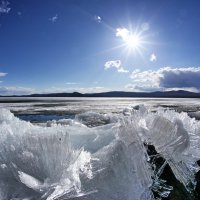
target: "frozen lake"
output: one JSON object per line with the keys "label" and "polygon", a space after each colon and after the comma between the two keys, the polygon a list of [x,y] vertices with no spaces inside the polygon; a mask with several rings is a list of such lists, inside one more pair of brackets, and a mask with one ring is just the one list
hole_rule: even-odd
{"label": "frozen lake", "polygon": [[19,97],[12,97],[8,98],[0,98],[0,107],[7,108],[12,112],[18,116],[25,120],[36,121],[43,121],[55,119],[69,118],[73,118],[75,114],[91,111],[102,113],[118,113],[122,112],[126,108],[130,108],[140,104],[147,106],[153,110],[160,106],[161,107],[167,109],[173,109],[179,112],[183,111],[186,112],[191,113],[191,115],[198,116],[193,113],[200,111],[200,103],[199,99],[181,98],[66,98],[64,97],[60,98],[56,97],[54,98],[50,97],[42,98],[35,98],[25,97],[27,98]]}

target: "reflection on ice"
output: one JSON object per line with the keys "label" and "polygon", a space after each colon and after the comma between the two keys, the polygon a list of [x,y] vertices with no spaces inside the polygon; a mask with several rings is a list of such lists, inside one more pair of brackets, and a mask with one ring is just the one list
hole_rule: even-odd
{"label": "reflection on ice", "polygon": [[[93,112],[89,112],[76,116],[74,120],[70,119],[65,119],[49,121],[45,127],[37,126],[27,122],[17,119],[10,111],[1,108],[0,115],[0,199],[4,200],[11,199],[45,199],[49,200],[62,199],[74,199],[88,200],[92,199],[101,200],[107,200],[111,199],[120,200],[144,200],[153,199],[154,195],[152,191],[157,191],[161,198],[168,196],[173,188],[160,178],[166,165],[169,165],[174,175],[184,186],[188,192],[192,192],[196,185],[195,174],[199,169],[197,162],[199,159],[200,147],[200,123],[193,118],[191,118],[185,113],[179,113],[169,110],[158,109],[153,113],[148,110],[145,106],[138,106],[137,109],[127,109],[121,114],[110,114],[104,115]],[[164,164],[157,170],[150,161],[146,145],[153,145],[159,156],[165,160]]]}

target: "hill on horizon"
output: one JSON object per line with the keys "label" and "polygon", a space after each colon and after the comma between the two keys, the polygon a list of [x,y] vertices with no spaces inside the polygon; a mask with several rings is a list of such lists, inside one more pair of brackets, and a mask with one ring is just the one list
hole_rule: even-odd
{"label": "hill on horizon", "polygon": [[183,90],[178,90],[176,91],[164,91],[146,92],[135,92],[117,91],[113,91],[97,93],[81,93],[77,92],[67,93],[55,93],[37,94],[23,95],[1,96],[2,97],[142,97],[169,98],[200,98],[200,93],[191,92]]}

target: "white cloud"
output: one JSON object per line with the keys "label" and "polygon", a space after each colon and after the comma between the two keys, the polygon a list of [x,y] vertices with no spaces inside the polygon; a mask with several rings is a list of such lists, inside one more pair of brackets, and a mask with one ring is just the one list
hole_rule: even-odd
{"label": "white cloud", "polygon": [[35,90],[31,88],[20,87],[16,86],[6,87],[7,86],[3,86],[1,87],[0,88],[0,95],[6,95],[4,96],[9,95],[26,95],[31,94],[35,92]]}
{"label": "white cloud", "polygon": [[98,22],[99,23],[101,23],[101,19],[102,21],[101,17],[96,15],[94,18],[94,20]]}
{"label": "white cloud", "polygon": [[150,56],[150,59],[148,59],[152,62],[157,61],[157,57],[153,52]]}
{"label": "white cloud", "polygon": [[48,19],[53,23],[55,23],[56,22],[58,18],[58,14],[56,14],[56,15]]}
{"label": "white cloud", "polygon": [[137,69],[133,71],[130,76],[133,80],[135,83],[146,85],[150,85],[154,87],[158,87],[159,85],[159,73],[157,71],[149,70],[145,71],[141,71],[138,69]]}
{"label": "white cloud", "polygon": [[129,71],[123,68],[122,65],[121,61],[119,60],[116,60],[112,61],[107,61],[104,66],[105,71],[106,70],[112,68],[116,68],[119,73],[128,73]]}
{"label": "white cloud", "polygon": [[166,68],[161,68],[157,70],[151,70],[141,71],[137,69],[132,72],[130,76],[134,83],[133,84],[134,88],[136,88],[142,90],[146,90],[146,91],[154,89],[157,90],[165,90],[180,89],[192,91],[200,91],[200,67],[174,68],[168,67],[164,67]]}
{"label": "white cloud", "polygon": [[115,60],[113,61],[107,61],[104,66],[105,71],[106,70],[110,68],[115,68],[119,69],[121,66],[121,61],[119,60]]}
{"label": "white cloud", "polygon": [[11,9],[11,8],[8,7],[10,3],[8,1],[2,0],[0,3],[0,14],[3,13],[9,13]]}
{"label": "white cloud", "polygon": [[121,37],[124,41],[126,41],[130,34],[129,30],[125,28],[117,28],[116,31],[116,35],[117,37]]}
{"label": "white cloud", "polygon": [[167,67],[166,68],[162,68],[159,72],[161,75],[160,79],[160,83],[161,87],[169,88],[172,87],[176,87],[180,88],[185,87],[192,87],[200,89],[200,67],[177,68],[173,68]]}

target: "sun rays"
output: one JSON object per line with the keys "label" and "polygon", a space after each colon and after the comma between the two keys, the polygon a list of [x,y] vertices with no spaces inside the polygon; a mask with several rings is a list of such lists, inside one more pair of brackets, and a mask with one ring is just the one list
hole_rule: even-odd
{"label": "sun rays", "polygon": [[129,29],[123,28],[117,28],[116,31],[116,35],[117,37],[121,37],[121,38],[123,41],[126,47],[128,47],[130,49],[138,49],[142,44],[142,38],[141,38],[139,33],[133,33],[128,30]]}

